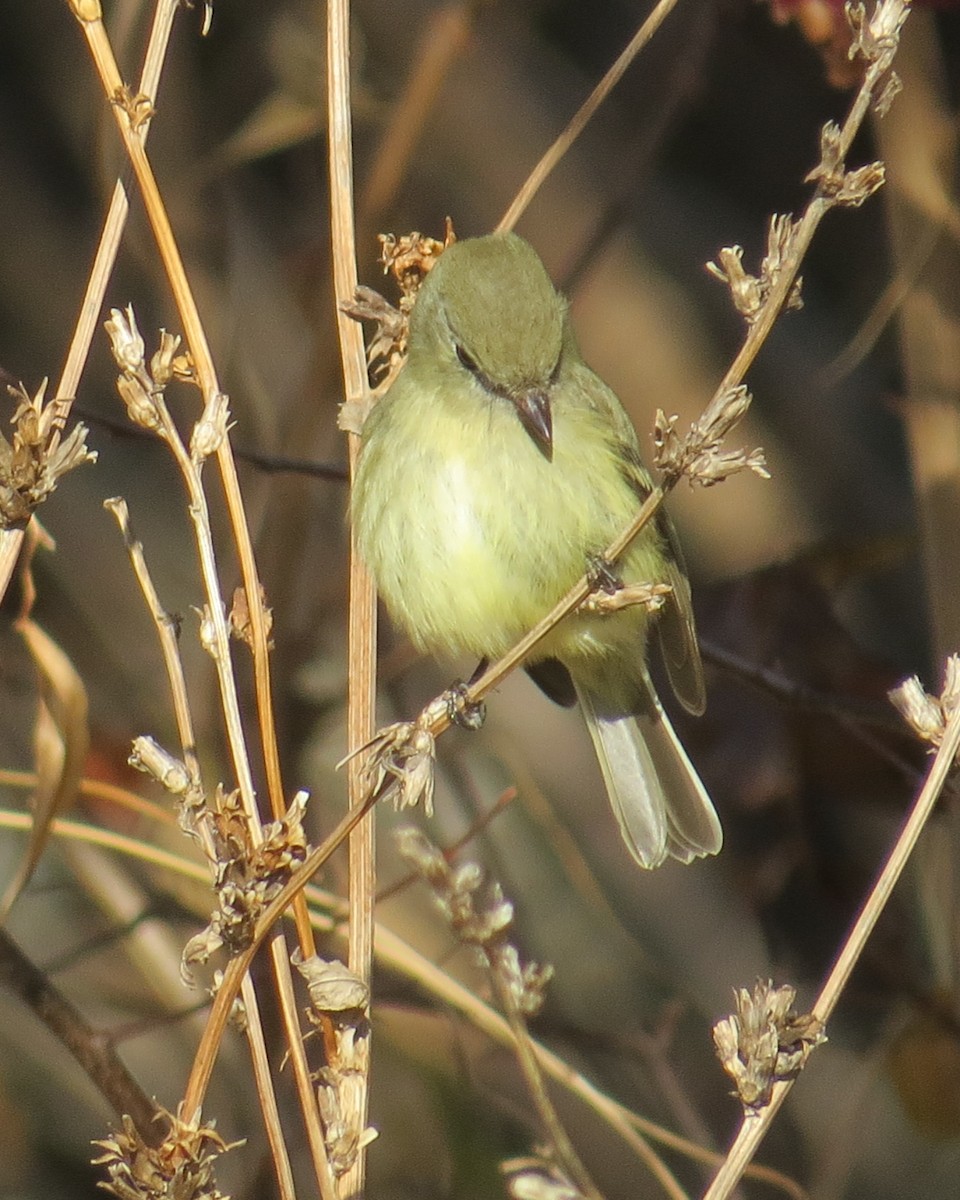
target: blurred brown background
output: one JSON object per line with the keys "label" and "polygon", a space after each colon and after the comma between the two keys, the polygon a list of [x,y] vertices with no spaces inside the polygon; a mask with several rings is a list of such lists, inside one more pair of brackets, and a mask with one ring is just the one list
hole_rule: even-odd
{"label": "blurred brown background", "polygon": [[[736,442],[765,447],[773,479],[742,477],[708,492],[680,487],[670,502],[689,561],[710,676],[708,716],[678,724],[724,819],[728,842],[718,861],[642,875],[622,851],[580,723],[515,677],[492,700],[483,734],[444,737],[434,838],[452,842],[511,784],[520,795],[471,848],[516,901],[522,952],[558,970],[536,1032],[626,1105],[721,1150],[739,1118],[710,1045],[709,1024],[730,1008],[730,989],[769,976],[813,998],[916,789],[925,760],[885,701],[885,690],[914,671],[938,691],[943,653],[956,647],[958,298],[955,146],[959,37],[953,13],[913,14],[899,64],[907,88],[880,131],[868,122],[851,166],[884,155],[892,183],[863,208],[829,215],[803,268],[805,309],[783,317],[748,378],[756,403]],[[803,207],[823,121],[842,118],[850,99],[796,23],[778,24],[766,3],[681,3],[519,223],[569,297],[585,357],[621,396],[647,446],[656,408],[695,419],[741,340],[741,319],[703,265],[724,245],[741,242],[750,268],[763,252],[767,216]],[[323,6],[301,0],[218,3],[209,38],[199,40],[199,12],[179,14],[148,145],[231,402],[238,450],[343,466],[346,451],[335,421],[341,385],[332,314],[323,103]],[[361,278],[388,291],[376,263],[376,232],[441,234],[447,214],[462,237],[491,229],[539,157],[640,23],[645,10],[624,0],[441,4],[363,0],[354,6],[355,135]],[[761,1154],[824,1200],[956,1196],[960,1157],[956,804],[949,802],[929,832],[828,1032]],[[161,447],[123,431],[106,338],[98,338],[78,398],[100,462],[69,477],[40,515],[58,547],[38,563],[39,616],[75,662],[90,691],[97,771],[120,778],[130,737],[146,731],[170,743],[174,730],[154,637],[104,497],[125,495],[167,608],[180,612],[204,759],[215,779],[223,757],[213,678],[195,636],[199,586],[180,484]],[[46,0],[0,13],[0,367],[30,388],[59,371],[121,155],[79,32],[63,3]],[[496,1160],[530,1147],[526,1102],[510,1061],[395,968],[385,968],[377,990],[371,1197],[500,1195]],[[177,951],[198,922],[178,884],[114,861],[113,906],[95,896],[82,867],[53,851],[10,923],[25,947],[98,1026],[138,1029],[120,1045],[148,1093],[175,1104],[197,1027],[161,1020],[198,1000],[175,982]],[[310,788],[315,836],[342,811],[345,591],[345,484],[246,462],[240,469],[274,621],[277,703],[287,786]],[[62,1051],[17,1004],[0,994],[0,1196],[94,1195],[87,1145],[111,1119]],[[241,1051],[228,1060],[207,1110],[226,1137],[251,1139],[223,1180],[239,1197],[272,1194],[253,1097]],[[372,195],[385,130],[428,45],[449,49],[449,69],[409,161],[387,194]],[[108,305],[133,303],[150,350],[158,327],[179,328],[144,218],[135,201]],[[34,679],[12,632],[13,594],[0,623],[0,766],[29,766]],[[410,714],[468,664],[417,663],[384,621],[381,720]],[[564,1100],[572,1133],[607,1196],[655,1196],[656,1186],[608,1130]],[[422,895],[407,893],[383,906],[382,919],[454,973],[483,986]],[[136,79],[150,13],[138,0],[119,0],[106,9],[125,74]],[[387,831],[401,819],[383,811],[380,859],[386,883],[403,874]],[[693,1195],[705,1185],[704,1168],[669,1159]],[[0,865],[9,870],[22,841],[4,832]],[[132,887],[129,917],[149,915],[124,931],[118,894]],[[225,595],[237,576],[226,540],[221,555]]]}

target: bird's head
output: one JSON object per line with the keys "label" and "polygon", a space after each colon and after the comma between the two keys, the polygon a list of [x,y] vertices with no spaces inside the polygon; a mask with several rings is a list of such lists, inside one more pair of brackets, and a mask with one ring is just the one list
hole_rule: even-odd
{"label": "bird's head", "polygon": [[564,345],[566,306],[533,248],[515,234],[496,234],[455,243],[442,254],[421,287],[411,318],[409,345],[411,365],[425,362],[442,368],[451,382],[459,377],[501,403],[511,403],[525,431],[548,461],[552,458],[553,440],[551,393],[559,372]]}

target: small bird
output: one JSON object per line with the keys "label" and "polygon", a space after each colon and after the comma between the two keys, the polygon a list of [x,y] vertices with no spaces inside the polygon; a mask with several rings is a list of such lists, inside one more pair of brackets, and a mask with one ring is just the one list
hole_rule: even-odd
{"label": "small bird", "polygon": [[[566,305],[530,244],[514,234],[500,233],[454,243],[444,251],[422,284],[409,322],[408,357],[397,378],[366,420],[350,508],[358,545],[391,616],[422,652],[495,659],[512,647],[567,592],[627,524],[651,489],[633,428],[617,397],[583,361],[574,338]],[[668,676],[679,700],[692,714],[704,711],[705,690],[687,579],[671,525],[663,510],[629,547],[615,568],[624,584],[668,584],[668,592],[656,617],[641,603],[610,613],[574,611],[539,644],[525,665],[535,682],[557,703],[581,705],[625,844],[641,867],[658,867],[669,855],[684,862],[719,851],[723,835],[714,807],[660,704],[645,664],[648,630],[655,623]]]}

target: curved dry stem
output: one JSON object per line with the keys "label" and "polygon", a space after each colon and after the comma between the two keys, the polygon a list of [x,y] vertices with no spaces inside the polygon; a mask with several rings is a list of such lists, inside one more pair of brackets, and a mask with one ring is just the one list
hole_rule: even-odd
{"label": "curved dry stem", "polygon": [[[491,960],[490,973],[500,1004],[511,1030],[515,1054],[532,1100],[558,1164],[587,1200],[602,1200],[601,1195],[574,1147],[548,1095],[530,1035],[511,988],[504,978],[502,970],[494,954]],[[670,1193],[672,1200],[684,1200],[683,1193],[679,1190]]]}
{"label": "curved dry stem", "polygon": [[[134,172],[183,325],[206,409],[215,407],[222,396],[203,326],[164,205],[137,127],[138,104],[125,90],[99,11],[91,18],[76,10]],[[170,422],[165,439],[173,451],[187,485],[205,590],[212,646],[231,757],[254,843],[262,834],[236,689],[225,608],[220,595],[219,578],[199,466],[192,460]],[[258,711],[271,808],[279,815],[285,808],[272,709],[266,616],[261,601],[261,590],[229,439],[223,436],[215,450],[243,578],[252,637]],[[303,953],[313,954],[314,946],[305,900],[294,892],[295,910]],[[299,1099],[307,1122],[319,1129],[319,1116],[312,1087],[300,1080]],[[291,1026],[285,1028],[291,1043],[300,1042],[302,1035],[298,1024]],[[285,960],[276,969],[289,977],[289,962]]]}

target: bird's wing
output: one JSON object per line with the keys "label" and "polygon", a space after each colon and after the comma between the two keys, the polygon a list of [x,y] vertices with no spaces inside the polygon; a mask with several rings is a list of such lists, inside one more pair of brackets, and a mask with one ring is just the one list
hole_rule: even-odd
{"label": "bird's wing", "polygon": [[702,714],[706,705],[705,681],[692,609],[691,591],[680,546],[671,519],[665,510],[661,509],[657,519],[658,527],[667,549],[667,566],[665,582],[671,586],[671,592],[659,614],[656,622],[663,661],[675,695],[687,711],[694,715]]}

